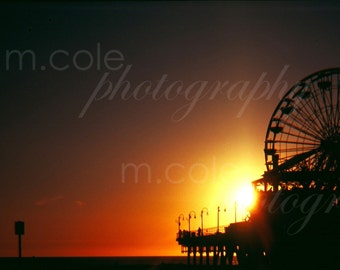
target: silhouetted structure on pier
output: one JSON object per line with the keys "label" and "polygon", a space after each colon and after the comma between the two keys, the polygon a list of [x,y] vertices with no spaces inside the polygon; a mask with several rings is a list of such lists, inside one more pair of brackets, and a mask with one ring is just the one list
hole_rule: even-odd
{"label": "silhouetted structure on pier", "polygon": [[[237,260],[239,267],[247,269],[334,269],[340,266],[339,248],[340,244],[340,212],[339,191],[340,177],[339,167],[340,143],[340,68],[320,71],[305,78],[293,86],[282,99],[275,110],[270,120],[266,134],[265,145],[265,160],[267,169],[262,178],[253,182],[253,186],[256,193],[256,205],[251,211],[249,221],[231,224],[223,232],[201,236],[195,232],[178,234],[177,239],[183,251],[188,253],[188,262],[195,264],[204,264],[204,253],[206,264],[223,265],[232,265]],[[199,254],[199,262],[196,261]]]}

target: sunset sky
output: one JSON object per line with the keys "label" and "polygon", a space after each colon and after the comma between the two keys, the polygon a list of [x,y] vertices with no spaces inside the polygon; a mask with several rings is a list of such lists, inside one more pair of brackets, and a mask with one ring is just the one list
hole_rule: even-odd
{"label": "sunset sky", "polygon": [[[180,249],[175,240],[178,225],[176,221],[180,213],[187,217],[190,211],[196,211],[197,218],[191,220],[191,228],[196,230],[200,225],[200,210],[206,206],[210,214],[203,217],[206,228],[216,226],[218,205],[227,210],[220,213],[220,225],[227,225],[234,220],[234,203],[238,190],[262,175],[265,170],[263,149],[266,130],[271,116],[281,97],[295,82],[318,70],[339,66],[340,22],[340,4],[277,2],[163,3],[82,3],[77,1],[72,3],[0,4],[1,41],[0,64],[0,169],[0,256],[17,256],[17,239],[14,233],[14,220],[25,220],[26,231],[23,237],[23,256],[95,256],[180,255]],[[182,229],[188,229],[188,221],[182,221]]]}

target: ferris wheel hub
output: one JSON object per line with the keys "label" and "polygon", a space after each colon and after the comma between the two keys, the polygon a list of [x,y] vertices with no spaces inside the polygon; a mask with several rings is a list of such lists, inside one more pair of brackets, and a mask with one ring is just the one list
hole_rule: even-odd
{"label": "ferris wheel hub", "polygon": [[340,153],[340,135],[339,133],[324,139],[326,140],[322,140],[320,145],[320,149],[326,152],[327,153],[333,153],[337,154]]}

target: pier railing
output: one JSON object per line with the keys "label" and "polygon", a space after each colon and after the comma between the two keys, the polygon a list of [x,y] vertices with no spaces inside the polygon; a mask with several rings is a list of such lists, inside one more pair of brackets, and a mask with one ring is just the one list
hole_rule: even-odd
{"label": "pier railing", "polygon": [[177,232],[177,239],[189,237],[196,237],[203,236],[214,235],[218,233],[225,233],[226,231],[227,225],[223,226],[207,228],[204,228],[202,231],[201,229],[195,230],[191,230],[190,232],[185,230]]}

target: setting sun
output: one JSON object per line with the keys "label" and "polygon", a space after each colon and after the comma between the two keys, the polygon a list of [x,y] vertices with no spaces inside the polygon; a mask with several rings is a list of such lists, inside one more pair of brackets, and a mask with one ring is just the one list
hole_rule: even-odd
{"label": "setting sun", "polygon": [[236,201],[239,206],[245,208],[245,209],[249,209],[253,206],[254,200],[254,191],[251,185],[250,184],[241,188],[240,188],[236,194]]}
{"label": "setting sun", "polygon": [[249,211],[254,205],[255,200],[255,196],[254,191],[251,185],[250,184],[242,187],[236,192],[235,199],[235,222],[238,221],[236,216],[240,216],[242,219],[242,221],[247,219],[248,216],[249,218]]}

